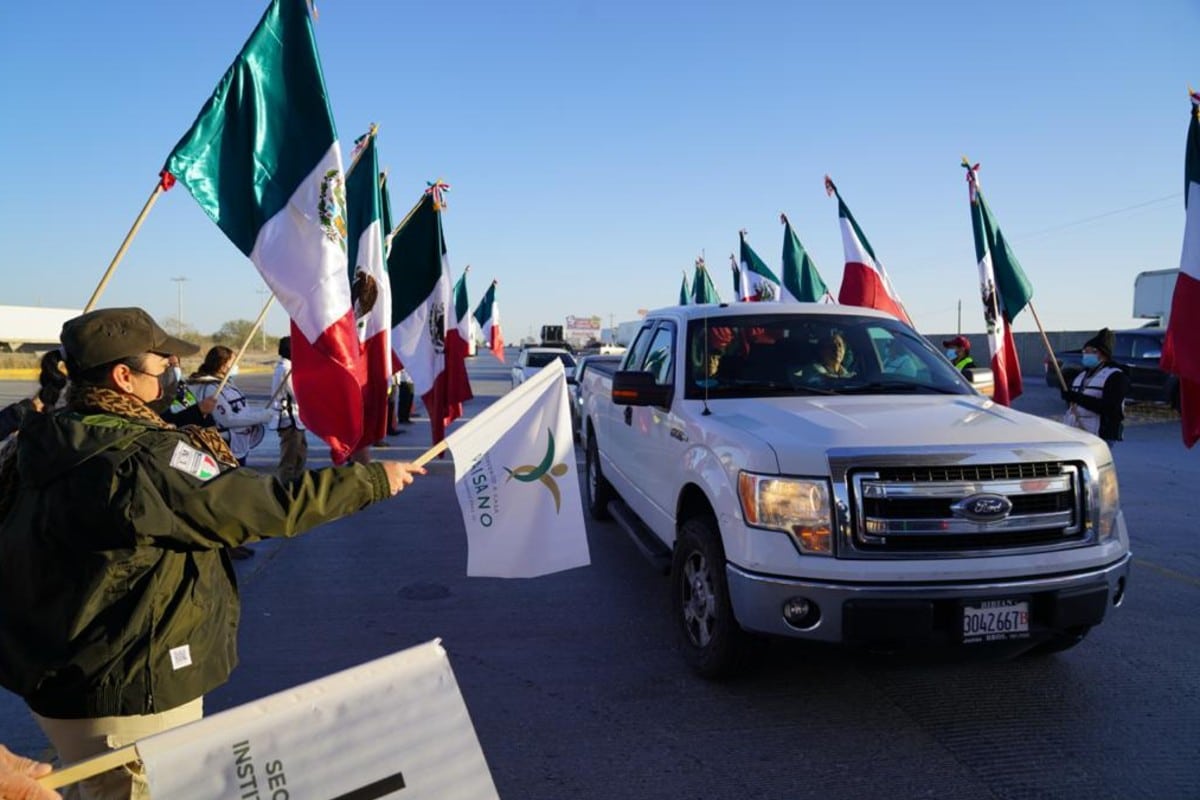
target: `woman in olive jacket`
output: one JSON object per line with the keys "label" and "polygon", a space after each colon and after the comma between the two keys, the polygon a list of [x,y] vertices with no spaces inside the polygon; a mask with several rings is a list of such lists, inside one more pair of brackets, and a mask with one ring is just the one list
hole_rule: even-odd
{"label": "woman in olive jacket", "polygon": [[[22,696],[65,761],[75,761],[201,716],[203,695],[226,681],[235,665],[239,605],[235,574],[226,549],[262,538],[292,536],[396,494],[424,470],[396,461],[312,470],[290,485],[241,467],[213,428],[173,428],[145,406],[161,395],[160,376],[168,367],[168,356],[194,354],[195,346],[169,336],[140,308],[97,310],[66,322],[61,334],[71,378],[66,409],[25,421],[13,458],[0,462],[0,684]],[[138,772],[124,768],[93,779],[84,796],[137,798],[146,788]]]}

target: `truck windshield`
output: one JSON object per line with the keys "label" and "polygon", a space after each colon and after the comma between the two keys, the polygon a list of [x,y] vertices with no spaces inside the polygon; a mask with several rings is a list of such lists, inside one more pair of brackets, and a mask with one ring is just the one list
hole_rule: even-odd
{"label": "truck windshield", "polygon": [[971,394],[975,392],[952,365],[920,335],[899,321],[857,316],[751,314],[694,320],[689,323],[686,398],[703,398],[828,394]]}

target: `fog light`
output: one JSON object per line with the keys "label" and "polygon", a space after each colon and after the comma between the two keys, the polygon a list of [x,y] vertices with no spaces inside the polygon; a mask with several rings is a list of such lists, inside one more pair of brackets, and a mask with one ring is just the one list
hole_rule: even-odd
{"label": "fog light", "polygon": [[804,629],[815,627],[820,618],[820,611],[817,604],[804,597],[793,597],[783,603],[782,613],[786,623],[794,627]]}

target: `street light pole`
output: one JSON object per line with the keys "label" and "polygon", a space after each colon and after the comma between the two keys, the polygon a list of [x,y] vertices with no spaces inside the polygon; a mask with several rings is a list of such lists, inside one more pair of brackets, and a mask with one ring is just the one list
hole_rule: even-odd
{"label": "street light pole", "polygon": [[182,336],[183,326],[183,307],[182,303],[183,283],[189,280],[184,276],[178,276],[170,279],[177,283],[178,291],[177,324],[177,336]]}

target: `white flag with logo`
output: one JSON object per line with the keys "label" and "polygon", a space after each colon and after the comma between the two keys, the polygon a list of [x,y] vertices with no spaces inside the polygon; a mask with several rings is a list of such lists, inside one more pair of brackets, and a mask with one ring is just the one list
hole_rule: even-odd
{"label": "white flag with logo", "polygon": [[564,368],[557,359],[446,438],[447,444],[454,458],[456,490],[468,537],[468,576],[533,577],[590,564],[573,440]]}
{"label": "white flag with logo", "polygon": [[143,763],[153,797],[174,800],[209,800],[216,798],[352,798],[366,800],[389,797],[470,800],[490,800],[498,795],[444,649],[436,640],[261,699],[139,741],[135,747]]}

